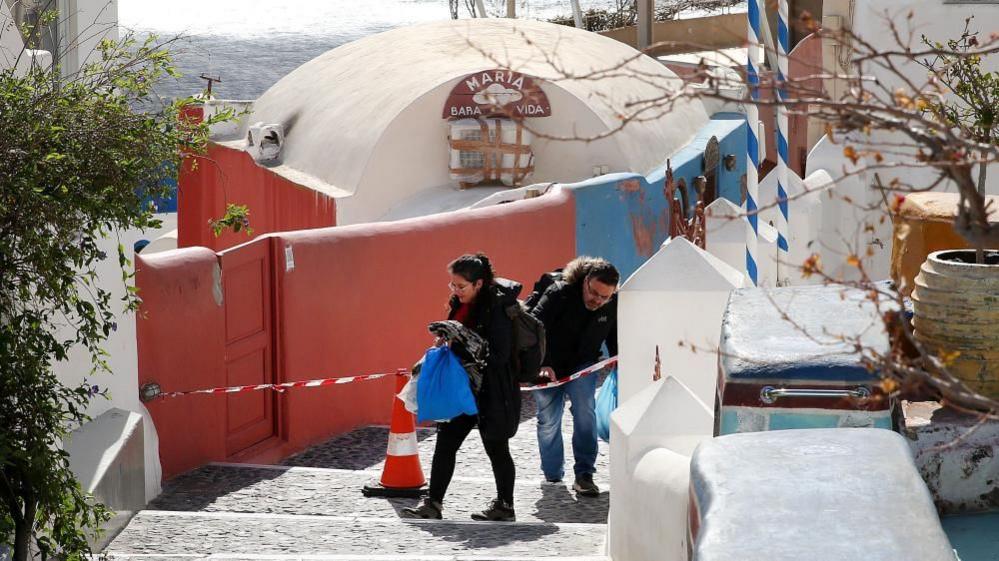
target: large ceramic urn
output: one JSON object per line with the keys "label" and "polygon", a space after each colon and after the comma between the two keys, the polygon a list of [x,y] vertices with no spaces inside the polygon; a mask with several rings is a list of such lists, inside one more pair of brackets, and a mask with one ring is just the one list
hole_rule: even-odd
{"label": "large ceramic urn", "polygon": [[913,324],[916,338],[949,365],[949,370],[973,390],[990,398],[999,398],[999,250],[986,250],[985,264],[976,263],[974,250],[947,250],[930,253],[915,280],[915,288],[912,294],[914,309]]}

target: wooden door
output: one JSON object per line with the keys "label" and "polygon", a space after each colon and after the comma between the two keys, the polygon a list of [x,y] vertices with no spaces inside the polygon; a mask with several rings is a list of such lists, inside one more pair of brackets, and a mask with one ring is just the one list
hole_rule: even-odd
{"label": "wooden door", "polygon": [[[272,316],[272,296],[270,239],[264,238],[220,253],[224,294],[226,345],[226,375],[228,386],[274,383]],[[226,446],[228,455],[235,454],[276,435],[276,395],[270,389],[228,395],[226,405]]]}

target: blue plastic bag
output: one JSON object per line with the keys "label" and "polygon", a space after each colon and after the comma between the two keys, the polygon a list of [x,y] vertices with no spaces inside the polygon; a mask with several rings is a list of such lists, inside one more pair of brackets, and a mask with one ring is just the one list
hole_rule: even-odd
{"label": "blue plastic bag", "polygon": [[468,375],[458,359],[447,345],[429,349],[424,356],[423,365],[417,380],[417,421],[446,421],[463,414],[474,415],[478,412],[474,396],[471,389]]}
{"label": "blue plastic bag", "polygon": [[616,409],[618,402],[617,371],[616,367],[606,379],[601,387],[597,396],[595,405],[597,433],[600,439],[609,442],[610,434],[610,417],[612,412]]}

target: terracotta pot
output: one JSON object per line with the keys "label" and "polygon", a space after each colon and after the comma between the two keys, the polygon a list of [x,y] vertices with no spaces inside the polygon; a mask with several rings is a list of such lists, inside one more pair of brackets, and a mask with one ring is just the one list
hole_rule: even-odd
{"label": "terracotta pot", "polygon": [[973,390],[990,398],[999,398],[999,250],[986,250],[985,264],[975,264],[975,250],[945,250],[931,253],[923,264],[915,280],[915,288],[912,294],[914,309],[913,324],[916,338],[932,352],[938,354],[960,353],[949,366],[950,371]]}

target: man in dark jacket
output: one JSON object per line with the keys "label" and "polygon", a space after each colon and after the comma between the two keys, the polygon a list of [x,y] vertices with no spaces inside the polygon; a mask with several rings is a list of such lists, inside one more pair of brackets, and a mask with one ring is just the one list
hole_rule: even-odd
{"label": "man in dark jacket", "polygon": [[[611,356],[617,355],[616,290],[621,277],[616,268],[604,259],[582,256],[566,265],[562,279],[548,288],[532,312],[545,326],[547,350],[541,373],[554,380],[563,378],[598,361],[605,343]],[[597,375],[588,375],[558,387],[533,392],[537,404],[538,426],[537,432],[543,472],[549,482],[561,482],[564,472],[564,453],[561,424],[566,397],[570,400],[573,423],[574,489],[582,496],[598,496],[599,488],[592,482],[598,450],[594,394],[597,386]]]}

